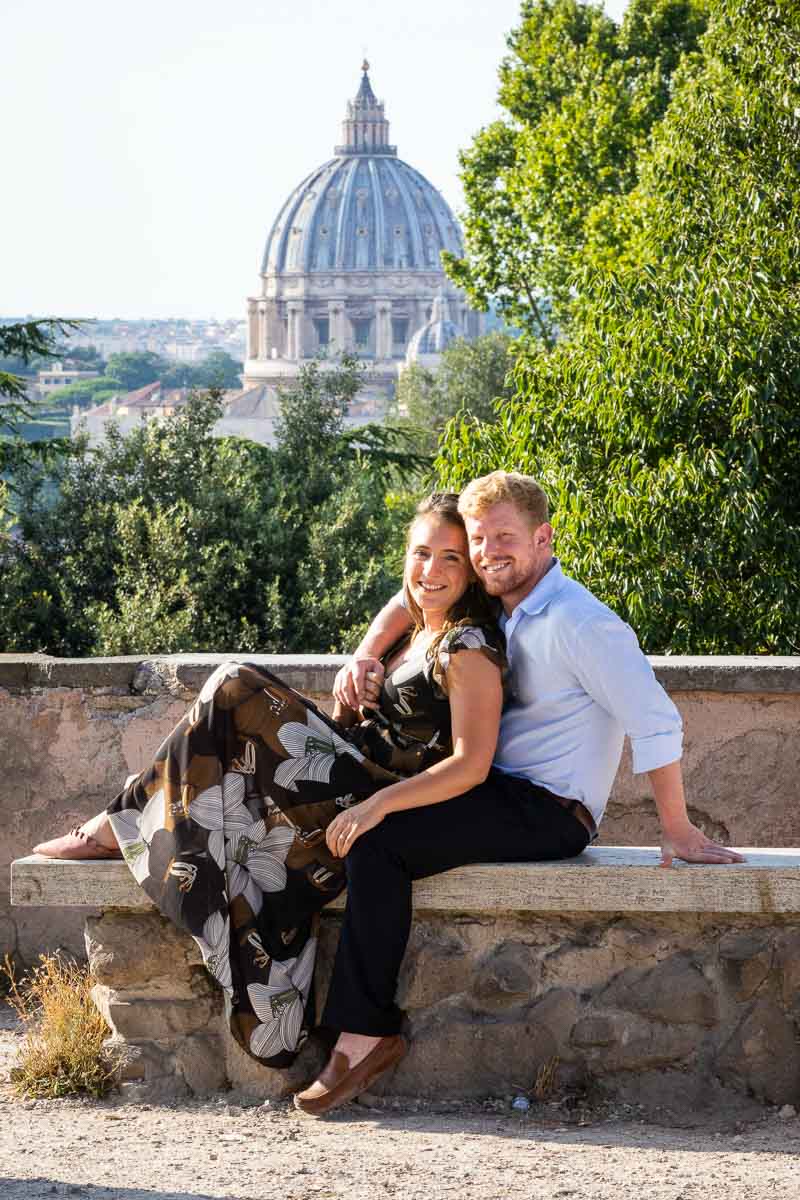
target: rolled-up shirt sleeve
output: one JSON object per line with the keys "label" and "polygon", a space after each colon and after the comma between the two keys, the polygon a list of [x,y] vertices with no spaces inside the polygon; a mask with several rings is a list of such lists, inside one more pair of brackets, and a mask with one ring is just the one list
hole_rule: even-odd
{"label": "rolled-up shirt sleeve", "polygon": [[631,742],[634,774],[645,773],[679,760],[682,755],[683,728],[680,713],[656,678],[650,664],[640,648],[636,635],[627,624],[612,614],[607,617],[591,617],[575,631],[570,649],[574,671],[588,695],[620,723]]}

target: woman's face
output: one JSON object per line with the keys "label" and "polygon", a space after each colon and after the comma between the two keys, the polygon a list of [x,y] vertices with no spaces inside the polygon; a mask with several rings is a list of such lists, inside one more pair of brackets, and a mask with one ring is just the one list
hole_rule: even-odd
{"label": "woman's face", "polygon": [[469,561],[466,535],[463,529],[432,514],[418,518],[412,526],[405,563],[405,580],[413,598],[423,612],[428,628],[440,627],[452,606],[461,598],[474,577]]}

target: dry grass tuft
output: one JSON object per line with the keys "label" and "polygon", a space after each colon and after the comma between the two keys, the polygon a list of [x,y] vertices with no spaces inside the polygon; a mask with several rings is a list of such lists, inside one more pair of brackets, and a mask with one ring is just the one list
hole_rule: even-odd
{"label": "dry grass tuft", "polygon": [[17,1063],[9,1077],[16,1092],[30,1098],[56,1098],[83,1092],[99,1098],[115,1086],[116,1062],[102,1044],[110,1032],[105,1020],[96,1008],[90,994],[93,983],[89,970],[57,954],[40,956],[39,964],[19,981],[8,955],[0,971],[9,983],[8,999],[24,1025],[24,1039]]}
{"label": "dry grass tuft", "polygon": [[548,1099],[554,1093],[556,1072],[559,1062],[556,1056],[539,1065],[533,1089],[533,1096],[539,1101]]}

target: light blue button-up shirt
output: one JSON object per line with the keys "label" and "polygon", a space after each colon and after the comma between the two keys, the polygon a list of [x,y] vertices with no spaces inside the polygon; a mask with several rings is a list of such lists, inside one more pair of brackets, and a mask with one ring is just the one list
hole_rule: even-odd
{"label": "light blue button-up shirt", "polygon": [[682,751],[682,723],[677,709],[657,681],[632,629],[580,584],[564,575],[557,558],[548,572],[501,624],[506,636],[513,696],[502,717],[494,766],[507,773],[522,776],[560,796],[580,800],[600,822],[619,764],[625,733],[631,740],[634,773],[646,772],[678,760]]}

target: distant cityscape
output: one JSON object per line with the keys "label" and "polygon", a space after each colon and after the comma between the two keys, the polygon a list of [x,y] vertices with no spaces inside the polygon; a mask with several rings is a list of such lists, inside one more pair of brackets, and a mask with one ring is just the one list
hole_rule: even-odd
{"label": "distant cityscape", "polygon": [[[246,350],[246,323],[245,319],[211,320],[193,320],[177,318],[169,320],[133,320],[113,319],[88,321],[68,339],[70,347],[79,348],[95,347],[104,360],[113,354],[151,351],[173,361],[193,364],[201,362],[212,352],[225,351],[238,361],[244,362]],[[22,320],[31,318],[17,317],[2,320]]]}

